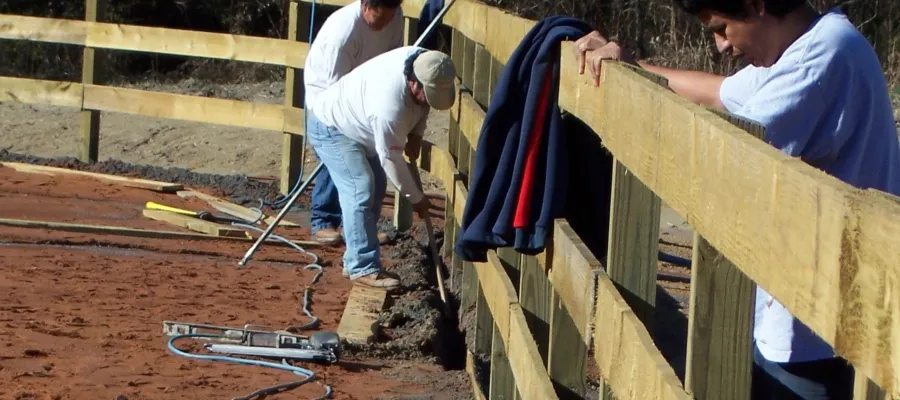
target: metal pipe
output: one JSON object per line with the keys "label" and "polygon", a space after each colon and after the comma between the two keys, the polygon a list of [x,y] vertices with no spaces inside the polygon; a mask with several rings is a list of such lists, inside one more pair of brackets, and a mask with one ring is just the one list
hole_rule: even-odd
{"label": "metal pipe", "polygon": [[319,164],[316,168],[302,185],[289,199],[287,203],[268,227],[260,236],[254,244],[253,244],[239,263],[240,266],[245,266],[246,264],[264,241],[269,237],[274,230],[300,196],[305,188],[314,180],[324,167],[324,164]]}

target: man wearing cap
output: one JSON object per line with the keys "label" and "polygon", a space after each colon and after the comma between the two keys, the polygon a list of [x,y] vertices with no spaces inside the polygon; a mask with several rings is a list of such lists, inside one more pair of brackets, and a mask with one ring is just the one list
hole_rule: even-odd
{"label": "man wearing cap", "polygon": [[418,157],[430,108],[445,110],[453,106],[456,94],[454,82],[457,70],[447,54],[418,47],[408,46],[392,50],[375,57],[356,68],[320,94],[308,115],[309,142],[330,173],[338,192],[343,217],[344,237],[347,247],[343,258],[345,274],[353,281],[367,286],[390,289],[400,285],[397,277],[386,275],[382,268],[376,223],[381,214],[381,205],[388,178],[398,189],[400,194],[412,203],[415,211],[425,217],[431,204],[416,183],[403,155],[405,151],[412,161]]}
{"label": "man wearing cap", "polygon": [[[373,57],[403,45],[404,31],[404,20],[401,5],[403,0],[356,0],[331,14],[324,23],[311,44],[304,68],[304,79],[306,103],[306,109],[311,110],[317,96],[352,70]],[[338,229],[341,222],[341,211],[337,193],[327,167],[318,174],[315,185],[312,191],[310,221],[314,238],[321,243],[336,244],[340,242],[341,235]],[[386,241],[387,235],[379,234],[380,240]]]}

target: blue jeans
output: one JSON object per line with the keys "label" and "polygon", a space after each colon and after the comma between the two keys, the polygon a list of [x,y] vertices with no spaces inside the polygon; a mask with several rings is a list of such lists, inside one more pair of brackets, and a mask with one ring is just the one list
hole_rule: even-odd
{"label": "blue jeans", "polygon": [[[317,174],[315,185],[312,190],[310,219],[312,234],[324,229],[337,229],[341,224],[341,208],[339,200],[338,192],[330,175],[327,166]],[[321,160],[317,155],[317,159]]]}
{"label": "blue jeans", "polygon": [[754,344],[751,400],[783,400],[787,399],[808,400],[851,400],[854,383],[854,369],[844,360],[840,358],[834,358],[803,362],[778,363],[766,360]]}
{"label": "blue jeans", "polygon": [[346,249],[343,259],[345,270],[349,272],[350,278],[354,279],[377,272],[381,270],[380,253],[380,245],[377,235],[377,222],[380,216],[387,183],[386,175],[376,155],[369,155],[363,145],[354,141],[335,129],[325,125],[309,111],[308,118],[308,127],[309,143],[329,171],[338,195],[342,216]]}

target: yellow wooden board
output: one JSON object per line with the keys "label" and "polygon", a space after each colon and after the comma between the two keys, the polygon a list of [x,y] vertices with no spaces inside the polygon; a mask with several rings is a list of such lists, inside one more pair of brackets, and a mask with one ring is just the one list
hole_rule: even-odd
{"label": "yellow wooden board", "polygon": [[369,343],[375,339],[378,333],[377,319],[385,305],[387,294],[386,290],[357,285],[353,285],[338,327],[338,335],[348,343],[361,344]]}
{"label": "yellow wooden board", "polygon": [[81,45],[89,47],[230,60],[303,68],[308,51],[308,43],[282,39],[165,28],[86,21],[0,14],[0,38],[8,39]]}
{"label": "yellow wooden board", "polygon": [[250,237],[248,233],[241,229],[219,224],[189,216],[168,211],[149,209],[144,209],[143,214],[145,217],[159,221],[166,222],[177,226],[213,236],[232,237]]}

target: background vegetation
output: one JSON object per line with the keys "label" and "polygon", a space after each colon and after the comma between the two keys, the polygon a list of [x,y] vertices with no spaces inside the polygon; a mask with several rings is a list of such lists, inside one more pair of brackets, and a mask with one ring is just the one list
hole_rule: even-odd
{"label": "background vegetation", "polygon": [[[736,67],[732,62],[716,53],[711,38],[703,32],[696,20],[677,9],[670,0],[485,0],[490,4],[534,20],[552,14],[565,14],[586,20],[608,35],[637,50],[640,55],[663,65],[728,73]],[[156,26],[272,37],[286,37],[288,0],[108,0],[105,21],[139,25]],[[121,52],[103,52],[102,57],[108,81],[134,81],[152,79],[178,80],[189,77],[210,82],[262,81],[282,79],[284,69],[245,63]],[[821,11],[835,6],[842,8],[873,45],[882,63],[886,75],[893,86],[900,87],[900,0],[810,0]],[[81,49],[76,46],[28,43],[16,41],[0,41],[0,75],[23,76],[47,79],[80,80]],[[82,19],[84,14],[84,0],[0,0],[0,13],[62,18]],[[325,13],[320,11],[317,26],[321,24]]]}

